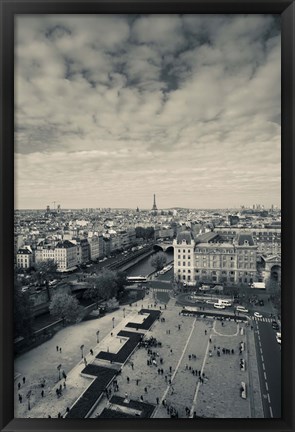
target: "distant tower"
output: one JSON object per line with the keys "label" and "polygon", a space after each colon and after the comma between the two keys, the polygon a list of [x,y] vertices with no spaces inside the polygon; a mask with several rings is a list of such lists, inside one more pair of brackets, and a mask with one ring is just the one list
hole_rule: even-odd
{"label": "distant tower", "polygon": [[157,211],[156,200],[156,196],[154,193],[154,201],[152,209],[153,211]]}
{"label": "distant tower", "polygon": [[139,207],[137,206],[136,212],[138,213],[139,211]]}
{"label": "distant tower", "polygon": [[57,207],[57,212],[60,213],[61,209],[60,208],[60,204],[58,204]]}
{"label": "distant tower", "polygon": [[46,210],[47,213],[51,212],[50,211],[50,207],[51,206],[47,205]]}

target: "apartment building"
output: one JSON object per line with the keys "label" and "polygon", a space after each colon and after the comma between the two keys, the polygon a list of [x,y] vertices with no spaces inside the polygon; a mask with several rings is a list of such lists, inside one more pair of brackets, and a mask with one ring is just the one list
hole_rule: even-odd
{"label": "apartment building", "polygon": [[33,262],[33,255],[32,251],[27,248],[23,248],[19,249],[16,255],[16,263],[18,268],[27,269],[28,269],[32,266]]}
{"label": "apartment building", "polygon": [[190,231],[186,231],[179,234],[173,243],[174,249],[174,270],[175,278],[180,281],[191,284],[205,282],[210,283],[235,284],[248,284],[256,281],[257,276],[256,271],[257,245],[255,244],[251,233],[241,233],[236,236],[232,242],[223,242],[217,233],[208,233],[198,237],[195,239]]}

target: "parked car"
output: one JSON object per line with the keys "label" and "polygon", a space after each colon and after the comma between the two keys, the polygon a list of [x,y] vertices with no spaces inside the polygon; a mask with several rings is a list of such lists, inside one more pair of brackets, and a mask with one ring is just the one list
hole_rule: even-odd
{"label": "parked car", "polygon": [[248,309],[244,308],[246,307],[241,306],[237,306],[236,309],[237,311],[246,313],[249,312]]}
{"label": "parked car", "polygon": [[276,339],[279,344],[281,344],[281,334],[282,333],[278,332],[276,334]]}
{"label": "parked car", "polygon": [[263,317],[262,314],[261,314],[258,312],[254,312],[254,316],[258,318],[262,318]]}
{"label": "parked car", "polygon": [[275,330],[279,330],[279,326],[277,322],[276,321],[272,321],[272,328]]}

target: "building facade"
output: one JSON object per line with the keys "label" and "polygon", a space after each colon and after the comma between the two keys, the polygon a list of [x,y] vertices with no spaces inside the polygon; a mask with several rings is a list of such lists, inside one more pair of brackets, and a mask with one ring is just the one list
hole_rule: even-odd
{"label": "building facade", "polygon": [[205,243],[202,239],[194,239],[189,230],[179,234],[173,243],[174,249],[174,273],[176,280],[184,282],[191,285],[196,283],[233,284],[248,284],[257,280],[256,264],[257,254],[257,246],[254,242],[250,233],[241,233],[235,238],[233,242],[217,242],[215,237],[210,235]]}
{"label": "building facade", "polygon": [[174,276],[176,280],[184,282],[193,284],[195,281],[195,273],[194,252],[195,242],[190,231],[184,231],[179,233],[177,237],[173,242],[174,250]]}
{"label": "building facade", "polygon": [[28,269],[32,266],[33,262],[33,252],[26,248],[22,248],[18,250],[16,257],[16,263],[18,268],[27,269]]}
{"label": "building facade", "polygon": [[103,246],[103,237],[101,236],[91,236],[93,237],[88,237],[88,241],[90,250],[90,259],[93,261],[103,257],[104,253]]}
{"label": "building facade", "polygon": [[78,263],[77,256],[77,246],[73,243],[67,240],[65,240],[58,243],[55,248],[55,261],[57,264],[57,271],[64,272],[68,271],[73,270],[75,269]]}

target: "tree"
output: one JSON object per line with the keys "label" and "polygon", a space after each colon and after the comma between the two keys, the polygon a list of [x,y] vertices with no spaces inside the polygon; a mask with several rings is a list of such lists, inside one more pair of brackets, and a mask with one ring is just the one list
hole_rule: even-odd
{"label": "tree", "polygon": [[167,260],[166,255],[162,252],[161,252],[155,255],[151,258],[151,263],[152,267],[154,267],[156,271],[162,270]]}
{"label": "tree", "polygon": [[82,316],[83,308],[79,304],[78,300],[70,295],[66,293],[55,293],[52,297],[49,307],[50,314],[66,322],[71,323],[77,322],[81,320]]}
{"label": "tree", "polygon": [[30,300],[30,296],[28,292],[22,292],[22,287],[18,280],[15,277],[14,286],[14,338],[21,336],[25,338],[30,337],[33,331],[33,320],[32,305]]}
{"label": "tree", "polygon": [[148,228],[141,227],[137,227],[135,228],[136,238],[142,238],[146,240],[150,238],[153,239],[154,237],[154,227],[146,227]]}
{"label": "tree", "polygon": [[119,271],[116,272],[116,278],[117,290],[117,294],[118,296],[122,296],[124,292],[125,287],[127,284],[127,274],[124,272],[119,270]]}
{"label": "tree", "polygon": [[48,300],[50,300],[51,296],[50,297],[49,281],[55,277],[56,277],[57,269],[57,263],[52,259],[48,259],[50,260],[43,261],[34,265],[35,270],[35,274],[33,275],[33,279],[35,279],[39,285],[45,284],[47,291]]}
{"label": "tree", "polygon": [[117,282],[116,273],[107,269],[103,269],[103,270],[96,278],[92,280],[92,286],[85,291],[84,296],[85,298],[89,298],[96,302],[96,306],[98,307],[98,303],[100,299],[107,300],[116,296],[118,291],[118,287]]}

